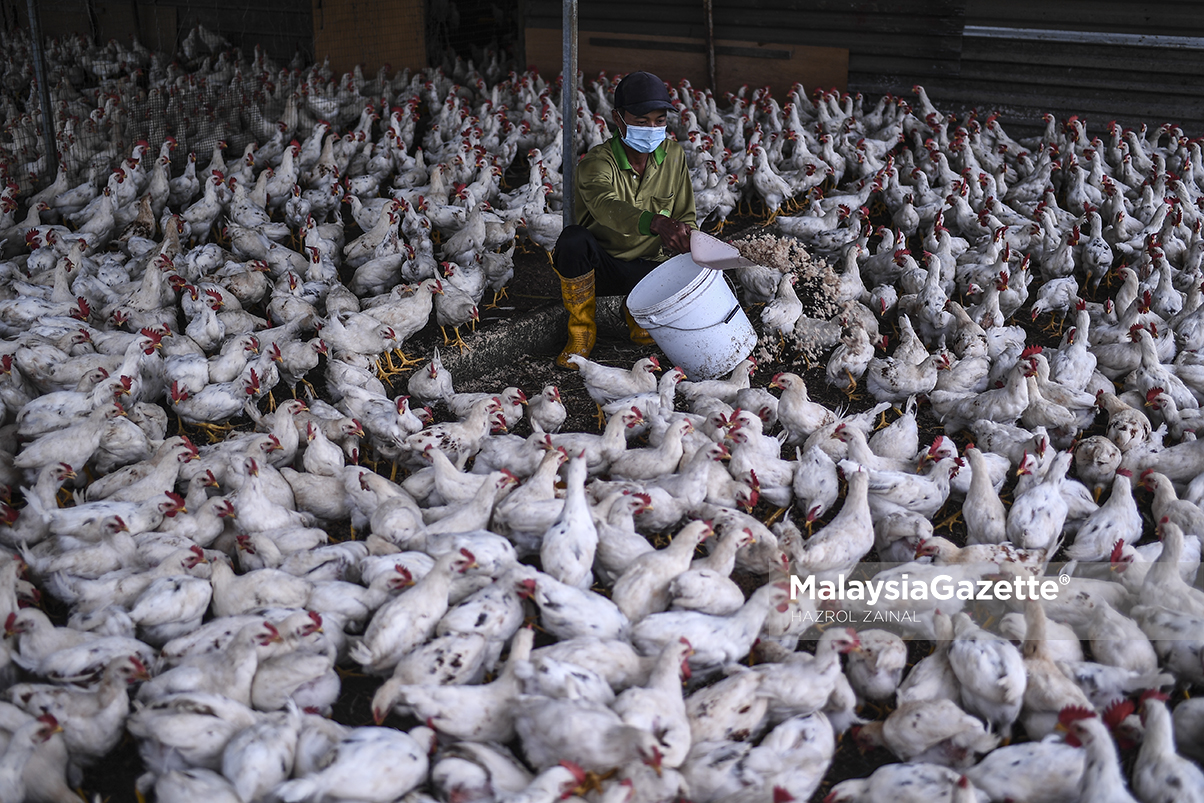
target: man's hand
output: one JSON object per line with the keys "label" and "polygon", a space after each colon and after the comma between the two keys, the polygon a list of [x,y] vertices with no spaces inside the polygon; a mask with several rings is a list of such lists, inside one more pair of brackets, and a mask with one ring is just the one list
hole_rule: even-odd
{"label": "man's hand", "polygon": [[683,223],[663,215],[658,214],[652,220],[649,226],[650,230],[661,238],[663,246],[672,253],[685,253],[690,251],[690,227]]}

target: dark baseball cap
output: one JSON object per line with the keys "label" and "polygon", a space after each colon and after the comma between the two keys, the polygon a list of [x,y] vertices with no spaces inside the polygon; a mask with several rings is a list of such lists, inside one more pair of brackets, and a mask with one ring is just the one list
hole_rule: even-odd
{"label": "dark baseball cap", "polygon": [[658,77],[646,71],[638,71],[629,74],[623,78],[615,88],[615,107],[637,116],[659,109],[671,110],[675,109],[664,82]]}

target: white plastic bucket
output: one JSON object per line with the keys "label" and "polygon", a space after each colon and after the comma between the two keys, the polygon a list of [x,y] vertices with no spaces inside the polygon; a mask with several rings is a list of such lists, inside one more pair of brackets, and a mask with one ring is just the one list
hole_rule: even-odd
{"label": "white plastic bucket", "polygon": [[627,306],[635,320],[645,328],[672,362],[683,369],[690,380],[724,377],[752,352],[757,340],[753,327],[724,278],[723,272],[702,267],[695,263],[687,253],[668,259],[642,279],[627,297]]}

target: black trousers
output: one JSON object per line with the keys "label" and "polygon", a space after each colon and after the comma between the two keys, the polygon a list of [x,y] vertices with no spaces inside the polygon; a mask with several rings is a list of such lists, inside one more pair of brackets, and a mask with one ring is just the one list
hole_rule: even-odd
{"label": "black trousers", "polygon": [[595,296],[627,295],[638,282],[660,264],[647,259],[625,260],[616,259],[602,248],[592,233],[584,226],[572,225],[564,228],[556,244],[553,256],[555,269],[563,278],[575,278],[595,271]]}

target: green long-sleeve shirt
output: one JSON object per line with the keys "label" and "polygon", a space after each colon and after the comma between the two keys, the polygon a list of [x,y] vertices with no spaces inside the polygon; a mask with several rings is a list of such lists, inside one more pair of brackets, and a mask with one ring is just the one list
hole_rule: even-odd
{"label": "green long-sleeve shirt", "polygon": [[591,149],[575,167],[575,211],[578,224],[587,228],[605,250],[617,259],[632,260],[640,258],[662,261],[670,255],[661,251],[661,239],[648,228],[655,214],[662,214],[696,228],[695,201],[683,149],[676,141],[667,140],[651,153],[642,177],[632,168],[618,137],[613,138]]}

